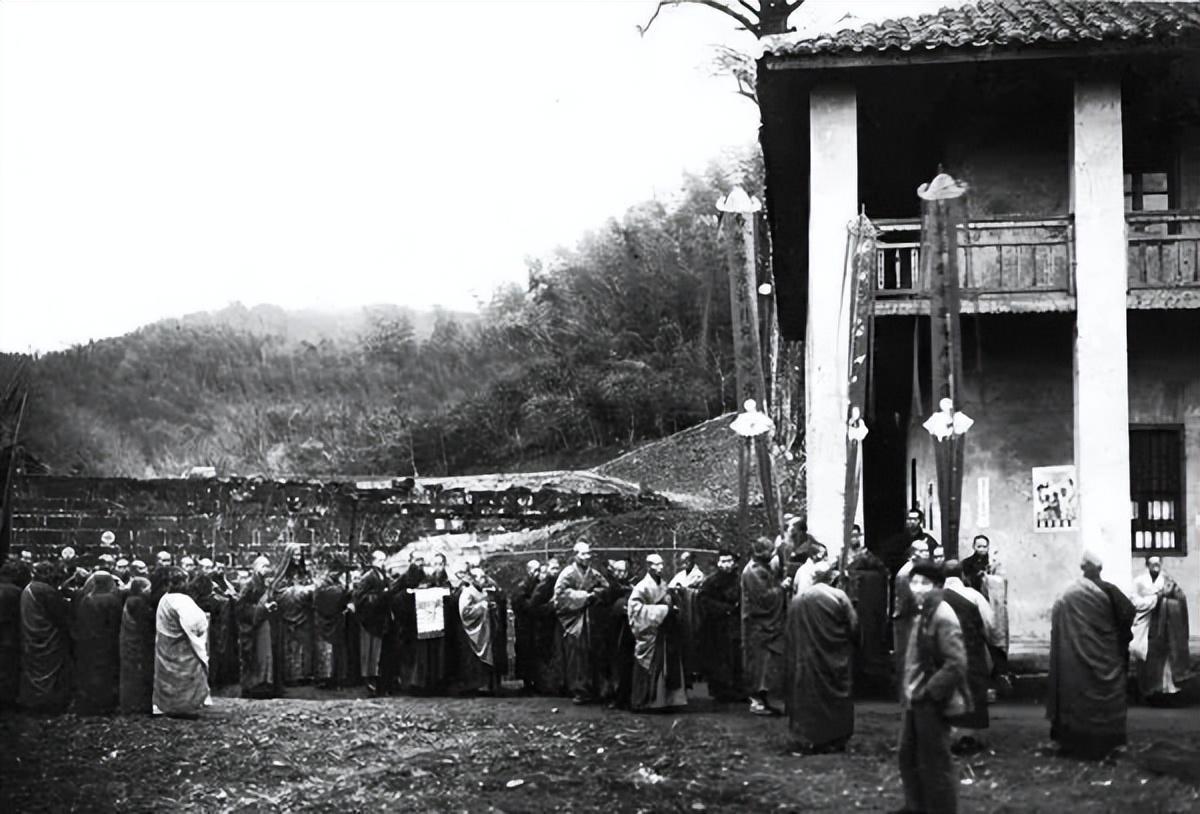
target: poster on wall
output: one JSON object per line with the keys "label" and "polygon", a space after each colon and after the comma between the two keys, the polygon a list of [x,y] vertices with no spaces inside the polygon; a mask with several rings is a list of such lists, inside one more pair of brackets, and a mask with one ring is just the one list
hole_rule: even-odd
{"label": "poster on wall", "polygon": [[1049,532],[1072,531],[1078,529],[1078,501],[1076,483],[1076,472],[1074,464],[1061,466],[1033,467],[1032,474],[1034,525],[1034,532]]}

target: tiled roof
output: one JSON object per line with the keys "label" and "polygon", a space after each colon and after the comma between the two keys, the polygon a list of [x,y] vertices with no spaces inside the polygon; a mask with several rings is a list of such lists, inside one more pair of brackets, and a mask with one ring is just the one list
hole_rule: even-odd
{"label": "tiled roof", "polygon": [[828,33],[805,31],[762,38],[763,54],[778,57],[877,55],[936,50],[1015,46],[1047,46],[1080,43],[1124,42],[1164,43],[1181,38],[1200,38],[1200,3],[1181,0],[1166,2],[1111,0],[978,0],[952,8],[942,8],[939,12],[857,24],[854,28],[830,29]]}

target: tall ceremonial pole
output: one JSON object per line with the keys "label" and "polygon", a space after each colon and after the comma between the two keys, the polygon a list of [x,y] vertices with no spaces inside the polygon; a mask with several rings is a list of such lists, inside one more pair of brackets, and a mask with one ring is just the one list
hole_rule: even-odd
{"label": "tall ceremonial pole", "polygon": [[[718,200],[717,208],[721,213],[721,233],[729,275],[737,398],[744,411],[738,418],[758,412],[757,408],[766,406],[766,389],[757,301],[757,282],[755,240],[755,213],[761,210],[761,203],[737,185],[728,195]],[[762,431],[765,426],[755,417],[748,426],[744,421],[735,429],[742,438],[739,453],[739,530],[744,540],[748,532],[748,502],[750,458],[754,457],[761,486],[768,526],[772,535],[778,535],[782,527],[780,506],[774,482],[770,453],[771,433]]]}
{"label": "tall ceremonial pole", "polygon": [[965,433],[972,421],[959,411],[962,377],[962,363],[958,253],[958,231],[965,221],[965,195],[968,186],[940,172],[933,180],[918,189],[922,209],[920,258],[922,274],[929,286],[932,375],[931,399],[939,405],[938,411],[924,425],[933,437],[941,522],[941,541],[948,559],[958,558]]}

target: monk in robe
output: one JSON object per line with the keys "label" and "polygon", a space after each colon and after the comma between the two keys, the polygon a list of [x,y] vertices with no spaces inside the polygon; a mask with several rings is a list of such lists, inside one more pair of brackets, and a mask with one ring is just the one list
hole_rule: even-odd
{"label": "monk in robe", "polygon": [[716,570],[705,578],[698,590],[698,602],[702,621],[699,638],[703,645],[700,649],[702,673],[706,679],[709,696],[719,702],[743,701],[746,696],[743,688],[742,671],[740,608],[741,588],[734,555],[727,549],[718,553]]}
{"label": "monk in robe", "polygon": [[62,712],[71,701],[72,674],[70,605],[58,589],[57,582],[62,575],[54,563],[43,561],[35,565],[31,581],[22,592],[20,607],[22,637],[21,680],[18,703],[25,709],[38,712]]}
{"label": "monk in robe", "polygon": [[240,593],[236,605],[240,647],[240,679],[243,698],[271,698],[282,694],[282,633],[277,597],[286,569],[286,561],[277,569],[273,569],[270,560],[262,555],[253,562],[250,576]]}
{"label": "monk in robe", "polygon": [[589,703],[597,698],[602,681],[594,656],[597,643],[592,639],[597,633],[596,616],[604,611],[601,600],[608,586],[605,576],[591,566],[592,554],[588,542],[580,541],[574,545],[574,559],[558,576],[555,584],[553,603],[563,629],[564,668],[567,690],[576,704]]}
{"label": "monk in robe", "polygon": [[705,578],[705,573],[697,566],[693,553],[684,551],[680,556],[680,568],[668,584],[675,601],[675,611],[672,623],[679,628],[679,637],[683,651],[684,667],[687,678],[687,687],[691,689],[694,678],[699,676],[701,665],[701,650],[704,644],[698,640],[700,632],[700,611],[697,593]]}
{"label": "monk in robe", "polygon": [[208,680],[208,616],[185,591],[191,577],[181,568],[171,568],[166,592],[159,602],[156,612],[155,627],[156,633],[152,714],[186,718],[197,716],[203,707],[211,704]]}
{"label": "monk in robe", "polygon": [[360,631],[359,654],[361,675],[370,694],[375,695],[380,693],[381,663],[385,636],[388,632],[389,622],[389,613],[387,591],[388,584],[384,569],[388,558],[382,550],[376,550],[371,553],[371,565],[364,573],[353,590],[352,605]]}
{"label": "monk in robe", "polygon": [[121,659],[120,672],[119,709],[123,714],[149,714],[152,710],[152,697],[154,682],[156,623],[155,619],[156,609],[150,602],[151,585],[149,579],[134,576],[130,579],[127,596],[124,604],[119,642]]}
{"label": "monk in robe", "polygon": [[0,710],[16,706],[20,683],[21,641],[20,606],[21,596],[23,588],[18,585],[20,563],[9,561],[0,566]]}
{"label": "monk in robe", "polygon": [[499,689],[502,677],[497,670],[499,652],[507,643],[501,638],[497,604],[494,598],[496,588],[481,567],[475,566],[469,570],[469,581],[461,587],[457,602],[459,622],[468,644],[468,650],[460,655],[458,667],[458,683],[461,690],[466,693],[493,694]]}
{"label": "monk in robe", "polygon": [[198,573],[191,579],[187,591],[197,604],[209,617],[209,687],[222,686],[236,681],[237,669],[236,626],[233,621],[233,600],[228,593],[231,589],[222,572],[217,578],[215,564],[209,558],[201,558]]}
{"label": "monk in robe", "polygon": [[[403,580],[403,594],[412,602],[412,617],[414,621],[410,639],[406,639],[405,644],[411,652],[410,673],[401,676],[401,680],[410,691],[422,694],[434,694],[442,692],[445,687],[447,660],[446,598],[450,593],[450,582],[446,570],[445,555],[435,554],[429,571],[411,570]],[[442,622],[439,630],[436,626],[436,618],[440,614]],[[422,618],[431,627],[422,628]]]}
{"label": "monk in robe", "polygon": [[1063,754],[1092,760],[1101,759],[1126,742],[1126,678],[1131,629],[1135,613],[1133,606],[1117,587],[1101,579],[1102,559],[1094,553],[1085,551],[1081,565],[1083,576],[1071,583],[1057,599],[1052,608],[1050,657],[1046,715],[1051,722],[1051,738],[1059,743]]}
{"label": "monk in robe", "polygon": [[635,645],[630,707],[636,711],[681,707],[687,704],[685,677],[675,599],[664,578],[665,562],[659,554],[649,554],[646,559],[647,573],[632,589],[628,602],[627,610]]}
{"label": "monk in robe", "polygon": [[89,576],[73,608],[74,621],[73,628],[76,682],[75,686],[76,708],[81,714],[103,714],[115,709],[119,699],[120,648],[119,641],[124,597],[119,593],[112,575],[103,571],[98,571]]}
{"label": "monk in robe", "polygon": [[427,578],[421,557],[414,552],[409,557],[407,569],[398,555],[394,555],[385,561],[386,583],[384,599],[388,612],[386,631],[380,663],[380,681],[381,691],[412,691],[412,678],[416,669],[417,627],[415,598],[412,591],[418,588]]}
{"label": "monk in robe", "polygon": [[774,546],[768,538],[760,537],[753,543],[751,560],[743,570],[740,578],[743,661],[743,672],[750,698],[750,711],[757,715],[777,715],[781,712],[770,704],[770,696],[779,694],[782,689],[782,663],[784,648],[784,622],[787,592],[791,587],[787,579],[782,582],[770,566]]}
{"label": "monk in robe", "polygon": [[313,675],[313,649],[314,645],[313,604],[314,587],[305,574],[293,574],[289,584],[279,591],[279,614],[283,630],[283,683],[290,686],[310,682]]}
{"label": "monk in robe", "polygon": [[536,559],[531,559],[526,564],[525,576],[512,594],[512,602],[515,631],[514,649],[516,678],[522,682],[522,692],[529,693],[534,689],[537,657],[535,639],[535,623],[530,613],[530,600],[538,584],[541,565]]}
{"label": "monk in robe", "polygon": [[889,656],[890,644],[887,637],[889,585],[887,568],[882,560],[865,546],[861,528],[855,524],[851,529],[844,555],[845,566],[843,586],[855,609],[859,623],[859,638],[854,660],[854,687],[860,696],[865,692],[881,692],[888,686],[893,664]]}
{"label": "monk in robe", "polygon": [[1176,682],[1189,672],[1188,638],[1189,634],[1188,612],[1185,594],[1174,579],[1162,572],[1162,562],[1159,556],[1152,555],[1145,558],[1146,572],[1135,579],[1132,600],[1136,614],[1132,629],[1131,653],[1137,666],[1138,685],[1141,696],[1151,703],[1160,703],[1181,691]]}
{"label": "monk in robe", "polygon": [[990,626],[986,624],[978,606],[966,592],[974,590],[963,584],[963,570],[960,561],[950,560],[943,563],[944,583],[943,601],[954,611],[959,621],[967,662],[967,681],[972,703],[970,711],[947,719],[951,725],[952,751],[958,754],[967,754],[980,751],[984,746],[984,732],[989,726],[988,701],[988,687],[991,668],[987,645]]}
{"label": "monk in robe", "polygon": [[833,584],[836,573],[829,561],[819,561],[811,571],[812,585],[791,600],[786,623],[787,687],[787,711],[791,735],[800,751],[813,754],[843,751],[854,730],[854,709],[852,689],[852,654],[858,639],[858,620],[849,597]]}
{"label": "monk in robe", "polygon": [[315,636],[314,659],[314,673],[318,687],[326,689],[335,688],[347,683],[347,633],[346,618],[350,595],[342,582],[340,569],[331,568],[323,577],[315,590],[313,602]]}
{"label": "monk in robe", "polygon": [[608,577],[610,586],[602,601],[608,609],[608,625],[605,635],[604,646],[608,695],[607,699],[609,708],[628,709],[630,704],[634,664],[635,638],[629,623],[628,610],[628,601],[634,585],[628,574],[628,563],[622,559],[610,562]]}
{"label": "monk in robe", "polygon": [[565,683],[563,645],[564,633],[554,606],[553,598],[557,579],[560,573],[560,565],[557,558],[550,558],[543,567],[539,582],[530,598],[530,615],[535,624],[535,640],[537,656],[535,680],[535,690],[542,695],[559,696],[565,694]]}

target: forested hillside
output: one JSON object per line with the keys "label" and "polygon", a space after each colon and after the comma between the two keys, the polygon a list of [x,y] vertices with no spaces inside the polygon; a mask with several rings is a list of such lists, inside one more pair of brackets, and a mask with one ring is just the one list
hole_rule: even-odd
{"label": "forested hillside", "polygon": [[[238,307],[157,323],[130,334],[38,357],[29,364],[30,403],[22,435],[30,452],[58,473],[146,476],[176,475],[193,465],[213,465],[221,475],[439,474],[563,464],[675,432],[734,407],[727,279],[718,242],[714,203],[733,164],[739,177],[761,178],[756,159],[742,158],[685,180],[676,200],[644,202],[548,259],[530,262],[527,286],[501,287],[479,314],[424,313],[384,305],[341,316]],[[19,358],[9,355],[0,360],[10,370]]]}

